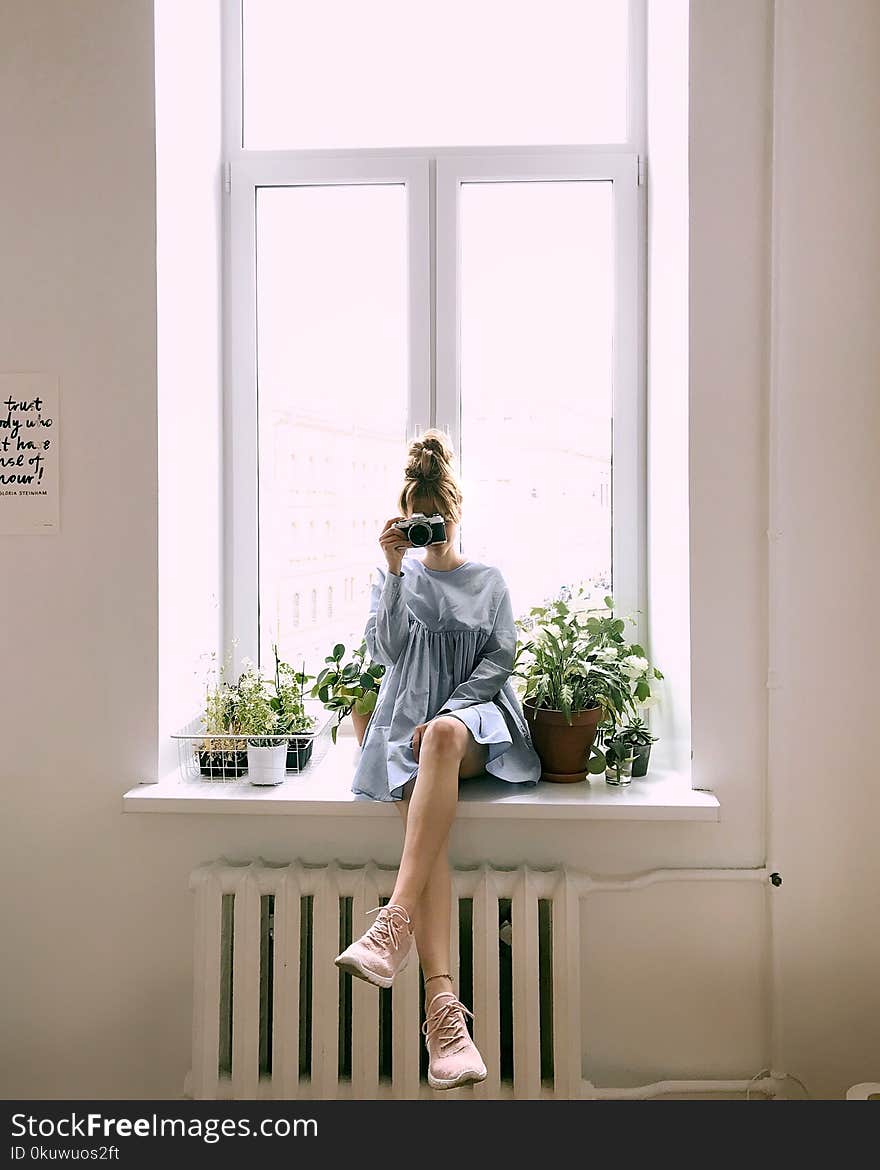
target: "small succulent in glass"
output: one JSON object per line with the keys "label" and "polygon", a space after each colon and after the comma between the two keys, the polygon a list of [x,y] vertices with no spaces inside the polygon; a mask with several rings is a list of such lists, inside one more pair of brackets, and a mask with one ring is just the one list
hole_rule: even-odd
{"label": "small succulent in glass", "polygon": [[607,762],[614,765],[617,755],[624,759],[627,754],[632,753],[632,776],[636,778],[644,777],[647,773],[652,743],[657,742],[657,737],[652,735],[644,720],[638,716],[633,718],[622,728],[616,729],[605,737],[606,747],[605,753]]}
{"label": "small succulent in glass", "polygon": [[632,782],[634,753],[632,746],[618,741],[614,741],[607,748],[605,754],[605,776],[607,784],[618,785],[624,785]]}

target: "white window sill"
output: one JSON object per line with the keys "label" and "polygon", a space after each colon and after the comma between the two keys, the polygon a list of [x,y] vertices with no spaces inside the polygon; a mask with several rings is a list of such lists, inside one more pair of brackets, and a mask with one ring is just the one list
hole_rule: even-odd
{"label": "white window sill", "polygon": [[[335,746],[331,744],[322,760],[299,775],[291,773],[278,787],[254,787],[245,779],[228,782],[184,780],[175,772],[156,783],[140,784],[123,794],[124,812],[268,815],[398,817],[391,802],[378,802],[351,793],[350,784],[359,748],[346,719]],[[558,820],[585,819],[643,821],[719,821],[720,803],[712,793],[690,789],[686,778],[675,773],[656,772],[623,787],[607,785],[602,778],[591,778],[590,783],[558,784],[545,782],[523,789],[492,776],[461,781],[457,817],[467,819],[527,819]]]}

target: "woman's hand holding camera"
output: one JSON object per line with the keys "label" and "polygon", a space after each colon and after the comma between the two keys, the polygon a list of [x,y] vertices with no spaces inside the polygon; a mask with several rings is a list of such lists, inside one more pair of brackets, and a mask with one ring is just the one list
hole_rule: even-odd
{"label": "woman's hand holding camera", "polygon": [[404,517],[395,516],[386,521],[379,538],[379,542],[388,565],[389,571],[400,576],[404,551],[411,546],[410,541],[393,525]]}

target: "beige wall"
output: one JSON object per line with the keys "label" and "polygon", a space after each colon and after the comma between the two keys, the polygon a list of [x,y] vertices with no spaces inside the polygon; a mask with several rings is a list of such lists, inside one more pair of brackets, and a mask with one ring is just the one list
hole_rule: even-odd
{"label": "beige wall", "polygon": [[777,4],[776,45],[773,386],[771,405],[771,522],[774,529],[770,656],[776,689],[771,690],[769,756],[773,820],[770,863],[784,875],[775,922],[779,953],[778,993],[781,1058],[810,1083],[836,1089],[860,1080],[880,1081],[880,793],[871,741],[876,723],[876,673],[880,650],[877,598],[880,564],[880,132],[880,5],[874,0],[782,0]]}
{"label": "beige wall", "polygon": [[0,40],[0,135],[4,153],[0,205],[0,364],[4,369],[44,369],[59,375],[61,388],[61,532],[43,537],[0,537],[2,700],[2,907],[4,1095],[26,1097],[161,1090],[164,1035],[150,1023],[157,1011],[182,1028],[187,1009],[178,1002],[184,986],[169,978],[156,925],[161,909],[151,889],[153,865],[122,827],[118,793],[156,766],[157,673],[156,320],[152,6],[147,0],[112,3],[105,0],[20,0],[3,4]]}
{"label": "beige wall", "polygon": [[772,0],[692,0],[690,28],[689,413],[692,699],[693,783],[714,790],[725,807],[718,859],[732,865],[759,865],[764,857],[764,802],[766,778],[766,431],[769,197]]}
{"label": "beige wall", "polygon": [[[164,378],[157,398],[152,5],[146,0],[6,0],[0,56],[0,111],[5,169],[0,208],[0,369],[46,368],[62,378],[62,529],[55,537],[1,538],[3,620],[0,645],[6,683],[2,702],[4,1039],[0,1092],[9,1097],[174,1097],[189,1066],[192,924],[188,872],[213,857],[395,862],[401,838],[396,815],[367,840],[357,820],[121,815],[121,793],[157,766],[158,648],[177,644],[170,586],[176,532],[164,523],[160,619],[156,402],[167,402],[181,361],[208,410],[217,379],[215,257],[206,234],[191,240],[180,263],[204,265],[198,323],[187,333],[166,317],[157,359]],[[869,591],[879,558],[870,506],[879,487],[869,434],[877,432],[877,161],[869,137],[877,122],[878,8],[867,0],[799,0],[779,5],[776,45],[788,54],[777,98],[775,343],[779,452],[774,502],[783,532],[774,578],[775,618],[768,640],[769,167],[772,25],[770,0],[694,0],[691,22],[691,463],[699,489],[692,494],[695,775],[722,795],[721,825],[565,825],[541,832],[465,823],[454,831],[453,860],[565,862],[602,873],[624,873],[657,865],[761,865],[765,859],[766,670],[772,653],[782,686],[772,694],[769,775],[776,816],[770,862],[786,879],[773,896],[784,1033],[773,1060],[826,1096],[877,1074],[876,908],[875,791],[859,776],[859,740],[845,741],[822,713],[852,706],[867,729],[877,625]],[[662,1075],[748,1077],[771,1059],[766,978],[767,901],[754,886],[683,884],[600,901],[585,909],[585,1073],[598,1083],[633,1083]],[[216,138],[208,138],[187,163],[209,220],[219,214],[213,177]],[[845,617],[819,662],[808,632],[816,615]],[[211,600],[208,572],[187,593],[188,605]],[[214,615],[186,646],[182,661],[216,628]],[[207,496],[192,495],[188,520],[203,520]],[[614,995],[623,968],[633,976],[629,995]]]}

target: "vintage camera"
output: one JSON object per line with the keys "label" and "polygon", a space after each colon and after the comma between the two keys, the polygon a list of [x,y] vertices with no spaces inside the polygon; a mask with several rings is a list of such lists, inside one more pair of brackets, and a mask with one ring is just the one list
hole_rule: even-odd
{"label": "vintage camera", "polygon": [[413,513],[410,517],[393,523],[410,541],[413,546],[422,547],[435,543],[446,541],[447,535],[444,518],[438,514],[428,516],[422,513]]}

